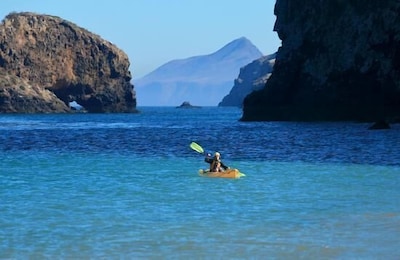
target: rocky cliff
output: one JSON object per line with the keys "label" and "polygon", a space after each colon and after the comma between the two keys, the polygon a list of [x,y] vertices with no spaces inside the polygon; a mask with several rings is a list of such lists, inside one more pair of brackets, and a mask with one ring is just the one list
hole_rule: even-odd
{"label": "rocky cliff", "polygon": [[28,13],[11,13],[0,23],[0,112],[18,112],[22,113],[49,112],[70,112],[69,102],[75,101],[81,105],[89,112],[136,112],[136,99],[134,90],[130,82],[129,60],[126,54],[111,43],[88,31],[58,17]]}
{"label": "rocky cliff", "polygon": [[262,89],[265,85],[267,81],[271,74],[275,61],[275,54],[271,54],[273,55],[264,56],[252,62],[240,69],[239,77],[234,81],[234,85],[229,94],[225,96],[218,106],[231,106],[242,107],[244,98],[253,91]]}
{"label": "rocky cliff", "polygon": [[275,8],[276,20],[275,29],[283,43],[277,54],[274,70],[264,89],[253,93],[245,99],[242,120],[348,120],[377,121],[381,119],[387,120],[400,116],[400,2],[396,0],[377,1],[373,0],[277,0]]}

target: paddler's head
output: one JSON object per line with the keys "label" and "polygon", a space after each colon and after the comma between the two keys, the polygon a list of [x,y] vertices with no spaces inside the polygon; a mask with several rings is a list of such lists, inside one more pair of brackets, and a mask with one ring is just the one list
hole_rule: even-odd
{"label": "paddler's head", "polygon": [[214,156],[216,157],[214,158],[220,158],[220,156],[221,156],[219,152],[215,152]]}

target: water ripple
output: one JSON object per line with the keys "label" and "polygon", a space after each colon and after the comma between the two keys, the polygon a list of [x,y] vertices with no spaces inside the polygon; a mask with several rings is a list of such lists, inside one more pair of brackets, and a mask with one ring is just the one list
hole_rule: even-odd
{"label": "water ripple", "polygon": [[20,151],[35,152],[39,151],[62,152],[113,152],[123,154],[135,154],[141,156],[167,156],[190,157],[198,156],[187,147],[191,141],[196,141],[209,151],[220,151],[224,157],[234,160],[326,162],[337,163],[400,165],[400,126],[394,124],[393,129],[384,131],[369,131],[366,124],[348,123],[319,123],[263,122],[244,123],[237,121],[241,111],[233,109],[210,108],[192,111],[169,108],[162,109],[150,108],[141,114],[135,115],[32,115],[5,116],[1,118],[0,137],[0,151],[5,152]]}

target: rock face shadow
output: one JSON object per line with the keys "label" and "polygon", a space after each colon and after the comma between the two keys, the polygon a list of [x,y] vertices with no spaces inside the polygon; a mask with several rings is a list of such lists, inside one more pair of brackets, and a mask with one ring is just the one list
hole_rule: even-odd
{"label": "rock face shadow", "polygon": [[344,1],[313,0],[309,2],[293,0],[276,0],[275,12],[277,18],[274,29],[282,41],[282,45],[278,50],[272,74],[262,90],[256,91],[246,97],[243,106],[243,121],[353,121],[376,122],[381,120],[390,121],[400,116],[400,30],[398,14],[400,2],[395,0],[382,1],[366,0]]}

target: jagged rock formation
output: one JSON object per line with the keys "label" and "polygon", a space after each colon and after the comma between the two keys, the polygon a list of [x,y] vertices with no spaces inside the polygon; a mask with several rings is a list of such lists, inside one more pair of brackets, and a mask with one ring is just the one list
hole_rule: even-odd
{"label": "jagged rock formation", "polygon": [[188,100],[202,106],[217,106],[224,96],[228,94],[232,87],[232,83],[241,68],[256,59],[262,57],[262,53],[246,37],[241,37],[227,44],[215,52],[210,54],[191,57],[184,59],[175,60],[168,62],[142,78],[135,80],[135,86],[139,100],[139,106],[175,106],[179,101]]}
{"label": "jagged rock formation", "polygon": [[69,110],[65,103],[58,99],[54,93],[43,88],[41,88],[36,85],[31,85],[28,81],[16,76],[6,73],[0,68],[0,113],[47,113],[56,111],[59,112],[68,112]]}
{"label": "jagged rock formation", "polygon": [[275,54],[271,54],[273,55],[264,56],[259,59],[255,60],[249,64],[240,69],[239,77],[234,81],[234,85],[229,94],[225,96],[218,106],[229,106],[242,107],[244,98],[249,94],[254,91],[262,89],[265,85],[267,81],[271,74],[275,61]]}
{"label": "jagged rock formation", "polygon": [[21,113],[50,112],[70,112],[69,102],[75,101],[81,105],[89,112],[136,112],[136,99],[133,87],[130,82],[129,60],[126,54],[111,43],[88,31],[58,17],[28,13],[11,13],[0,23],[0,112],[17,112]]}
{"label": "jagged rock formation", "polygon": [[253,93],[245,98],[242,120],[348,120],[375,121],[391,119],[400,116],[400,2],[396,0],[379,1],[373,0],[335,0],[277,0],[275,8],[276,20],[275,29],[283,43],[277,54],[274,70],[264,89]]}

